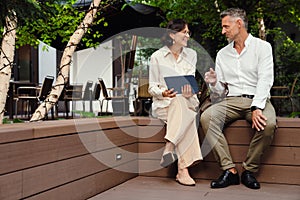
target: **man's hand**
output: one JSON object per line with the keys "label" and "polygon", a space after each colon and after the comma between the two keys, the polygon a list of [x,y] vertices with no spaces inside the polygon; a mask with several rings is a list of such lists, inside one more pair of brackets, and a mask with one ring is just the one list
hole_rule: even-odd
{"label": "man's hand", "polygon": [[189,98],[193,96],[191,85],[187,84],[185,85],[181,88],[182,94],[182,96],[186,97],[184,98]]}
{"label": "man's hand", "polygon": [[215,85],[217,81],[217,76],[215,71],[214,71],[211,67],[209,71],[205,73],[205,77],[204,78],[205,82],[211,84],[212,86],[216,86]]}
{"label": "man's hand", "polygon": [[172,98],[176,96],[177,92],[174,92],[174,88],[171,88],[173,89],[163,91],[162,94],[163,97],[167,97]]}
{"label": "man's hand", "polygon": [[253,111],[252,112],[252,128],[254,128],[258,131],[264,130],[264,128],[266,125],[267,118],[262,114],[262,110],[258,109],[257,109]]}

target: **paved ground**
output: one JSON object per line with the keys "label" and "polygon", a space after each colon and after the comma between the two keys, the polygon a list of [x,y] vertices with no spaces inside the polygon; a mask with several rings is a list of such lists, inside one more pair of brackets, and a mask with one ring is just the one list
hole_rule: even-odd
{"label": "paved ground", "polygon": [[209,187],[210,181],[206,180],[196,180],[196,187],[191,187],[183,186],[179,184],[172,179],[155,177],[146,177],[140,176],[130,180],[118,186],[104,192],[88,200],[163,200],[203,200],[300,200],[300,185],[289,185],[271,184],[261,183],[261,189],[257,190],[248,189],[243,184],[220,189],[212,189]]}

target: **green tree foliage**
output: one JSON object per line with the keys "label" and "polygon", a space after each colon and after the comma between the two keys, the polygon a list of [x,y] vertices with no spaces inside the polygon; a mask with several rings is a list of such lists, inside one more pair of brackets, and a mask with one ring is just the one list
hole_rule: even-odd
{"label": "green tree foliage", "polygon": [[[21,45],[27,44],[35,46],[38,43],[35,35],[35,29],[29,28],[23,32],[21,28],[29,24],[33,28],[34,22],[38,19],[42,19],[46,20],[47,16],[43,14],[46,12],[50,12],[50,8],[46,5],[51,4],[57,4],[63,0],[48,0],[44,1],[32,0],[0,0],[0,22],[1,32],[3,32],[3,27],[5,23],[5,17],[11,15],[12,9],[16,14],[18,21],[17,38],[16,47],[19,47]],[[2,35],[1,38],[2,40]]]}
{"label": "green tree foliage", "polygon": [[20,19],[18,21],[19,24],[22,25],[26,19],[40,17],[39,12],[42,8],[39,2],[35,0],[1,0],[0,3],[0,26],[3,27],[5,23],[5,17],[11,15],[10,10],[14,10],[17,14]]}
{"label": "green tree foliage", "polygon": [[[158,1],[154,0],[134,0],[133,3],[142,3],[160,8],[165,13],[166,21],[162,23],[163,27],[167,21],[174,18],[183,18],[187,20],[194,32],[193,37],[206,48],[213,57],[215,56],[218,49],[226,44],[225,38],[221,36],[221,32],[220,17],[219,18],[220,11],[230,7],[238,7],[246,10],[249,20],[249,30],[253,35],[258,36],[258,18],[264,18],[267,33],[271,30],[276,29],[278,23],[282,22],[283,23],[290,22],[295,24],[299,29],[300,23],[300,7],[299,0],[247,0],[243,1],[235,0],[217,0],[213,1],[201,0],[162,0]],[[267,38],[268,40],[273,38]]]}
{"label": "green tree foliage", "polygon": [[[300,65],[297,61],[299,57],[299,41],[292,40],[286,32],[286,30],[279,28],[281,24],[290,23],[299,31],[300,21],[300,7],[299,0],[247,0],[243,1],[235,0],[215,0],[211,1],[203,0],[162,0],[158,1],[154,0],[132,0],[131,4],[140,3],[160,8],[161,9],[165,19],[160,26],[165,27],[166,23],[171,19],[178,18],[183,18],[188,22],[193,34],[192,33],[192,38],[204,47],[208,52],[212,58],[215,58],[216,54],[219,49],[227,44],[227,41],[225,37],[221,35],[221,27],[220,12],[230,7],[238,7],[246,10],[249,21],[248,28],[250,33],[255,36],[259,37],[259,19],[263,19],[265,27],[266,36],[266,40],[272,44],[274,52],[275,71],[282,70],[283,76],[292,71],[300,72]],[[284,84],[290,81],[289,79],[281,83]],[[145,50],[144,51],[145,54],[152,53]],[[275,77],[276,79],[280,79],[280,77]]]}
{"label": "green tree foliage", "polygon": [[[184,18],[188,23],[193,33],[192,38],[204,47],[209,53],[212,58],[215,58],[216,54],[219,49],[227,44],[225,37],[221,35],[221,27],[220,12],[231,7],[237,7],[246,10],[249,22],[248,27],[249,32],[253,35],[259,37],[259,19],[263,19],[265,28],[266,40],[272,44],[274,54],[275,72],[275,84],[280,85],[291,85],[296,75],[300,73],[300,43],[291,37],[285,29],[280,27],[284,24],[288,23],[293,28],[295,32],[300,33],[300,5],[299,0],[245,0],[243,1],[237,0],[160,0],[134,0],[133,3],[141,3],[161,8],[165,16],[165,21],[160,25],[165,27],[167,21],[176,18]],[[298,92],[300,88],[297,85]]]}
{"label": "green tree foliage", "polygon": [[[79,7],[75,7],[74,4],[77,0],[0,0],[0,14],[1,20],[0,22],[1,32],[3,32],[3,28],[5,16],[9,14],[8,10],[13,10],[17,13],[18,23],[16,47],[22,46],[28,44],[32,46],[36,46],[39,44],[39,40],[60,50],[63,50],[67,43],[70,37],[74,32],[84,17],[87,8]],[[93,40],[102,36],[99,31],[93,32],[90,29],[82,40],[80,44],[84,47],[89,47],[96,46],[100,43]],[[99,17],[93,23],[100,26],[107,26],[107,24],[103,18]],[[111,0],[101,2],[102,7],[108,5]]]}
{"label": "green tree foliage", "polygon": [[[63,49],[71,35],[72,35],[83,18],[85,13],[80,11],[76,8],[71,6],[73,2],[69,2],[62,4],[57,3],[45,2],[45,9],[41,11],[43,17],[30,19],[26,20],[24,25],[18,29],[18,37],[17,35],[19,45],[29,44],[33,46],[37,45],[39,39],[47,44],[55,46],[56,48]],[[61,45],[51,44],[58,40],[60,41]],[[25,38],[30,38],[31,40],[29,41]]]}

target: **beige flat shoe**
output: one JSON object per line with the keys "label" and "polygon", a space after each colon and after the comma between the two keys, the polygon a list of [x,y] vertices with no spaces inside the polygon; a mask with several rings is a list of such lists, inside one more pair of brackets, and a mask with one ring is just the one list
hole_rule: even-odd
{"label": "beige flat shoe", "polygon": [[180,184],[186,186],[195,186],[196,184],[194,180],[190,177],[187,176],[182,178],[183,177],[179,178],[179,176],[177,173],[176,177],[176,181]]}

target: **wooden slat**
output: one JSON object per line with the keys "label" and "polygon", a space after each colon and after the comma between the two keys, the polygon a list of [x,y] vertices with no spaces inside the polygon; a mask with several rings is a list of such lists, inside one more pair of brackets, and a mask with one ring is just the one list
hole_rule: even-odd
{"label": "wooden slat", "polygon": [[139,175],[142,176],[146,176],[163,177],[167,177],[174,178],[176,175],[177,171],[177,167],[176,163],[171,165],[170,166],[166,168],[162,168],[159,163],[160,163],[160,160],[139,160]]}
{"label": "wooden slat", "polygon": [[[249,144],[250,141],[253,136],[253,130],[249,128],[237,127],[229,127],[225,129],[224,133],[226,136],[228,144]],[[204,141],[205,136],[201,128],[199,131],[200,140],[203,141]]]}
{"label": "wooden slat", "polygon": [[[116,117],[112,118],[105,118],[99,119],[95,118],[89,119],[76,119],[47,121],[36,123],[32,123],[12,124],[14,125],[6,124],[1,126],[0,135],[0,143],[16,141],[33,138],[33,133],[36,138],[53,136],[57,135],[68,134],[76,132],[79,130],[90,131],[101,129],[107,129],[123,127],[130,126],[136,126],[145,127],[156,126],[160,127],[164,124],[159,120],[153,118],[143,117],[132,117],[128,118],[124,117]],[[300,119],[294,118],[278,118],[278,125],[280,130],[283,128],[294,128],[298,129],[300,125]],[[239,120],[231,124],[230,128],[247,128],[247,130],[251,130],[249,124],[244,120]],[[32,134],[30,130],[34,131]]]}
{"label": "wooden slat", "polygon": [[165,128],[162,126],[149,126],[143,127],[139,127],[139,142],[160,142],[164,141],[165,132]]}
{"label": "wooden slat", "polygon": [[100,130],[110,129],[121,128],[129,126],[133,126],[136,127],[135,121],[121,117],[113,117],[115,118],[105,119],[101,120],[97,118],[78,119],[66,120],[53,121],[47,122],[42,122],[34,124],[33,129],[34,127],[34,137],[38,138],[45,137],[60,135],[81,132]]}
{"label": "wooden slat", "polygon": [[[37,122],[29,123],[9,124],[5,124],[1,125],[0,134],[0,144],[5,143],[36,138],[48,137],[62,135],[71,134],[79,132],[93,131],[101,129],[101,130],[110,129],[117,129],[125,127],[138,127],[138,118],[114,117],[112,118],[94,118],[78,119],[58,120]],[[151,120],[142,120],[141,123],[151,122]],[[157,125],[159,121],[156,119],[152,122]]]}
{"label": "wooden slat", "polygon": [[164,123],[162,121],[155,118],[149,117],[133,117],[132,119],[136,120],[136,123],[140,126],[164,126]]}
{"label": "wooden slat", "polygon": [[[256,177],[260,182],[271,183],[291,184],[295,184],[300,185],[300,175],[299,173],[300,167],[291,166],[275,165],[262,165]],[[140,160],[139,165],[141,172],[140,176],[147,176],[168,177],[172,177],[174,178],[177,173],[175,164],[168,168],[158,168],[159,160]],[[206,179],[216,179],[220,176],[222,172],[219,167],[218,163],[214,162],[202,162],[190,168],[191,175],[193,178]],[[238,170],[241,174],[242,170],[241,164],[236,163]],[[156,169],[155,171],[151,171],[151,169]]]}
{"label": "wooden slat", "polygon": [[277,147],[271,146],[263,156],[262,161],[263,164],[267,164],[284,165],[296,166],[300,166],[300,148],[298,147]]}
{"label": "wooden slat", "polygon": [[162,154],[165,146],[165,143],[161,142],[162,143],[139,143],[139,159],[161,159]]}
{"label": "wooden slat", "polygon": [[279,128],[288,127],[300,128],[300,118],[293,118],[281,117],[277,117],[277,124]]}
{"label": "wooden slat", "polygon": [[[271,146],[266,152],[262,159],[262,165],[267,164],[279,165],[300,166],[300,157],[299,159],[300,153],[300,148],[296,147],[277,147]],[[229,145],[229,147],[232,157],[234,161],[240,163],[244,161],[246,157],[248,150],[248,146],[243,146]],[[215,159],[212,153],[210,153],[205,157],[205,161],[215,161]]]}
{"label": "wooden slat", "polygon": [[13,173],[6,175],[0,176],[0,199],[3,200],[12,200],[21,199],[22,195],[22,172],[15,172],[17,173]]}
{"label": "wooden slat", "polygon": [[297,167],[293,166],[272,165],[271,165],[263,165],[258,173],[258,175],[257,177],[259,181],[264,182],[275,183],[289,184],[293,184],[300,185],[300,174],[299,172],[300,168],[298,165]]}
{"label": "wooden slat", "polygon": [[13,125],[9,124],[5,124],[1,125],[0,134],[0,144],[11,142],[13,142],[30,139],[33,138],[33,129],[27,122],[25,126],[22,124]]}
{"label": "wooden slat", "polygon": [[[278,128],[275,133],[274,138],[271,145],[276,146],[295,146],[299,147],[300,143],[297,141],[300,141],[300,129],[292,128]],[[254,134],[253,130],[249,128],[235,127],[229,127],[225,129],[224,133],[226,136],[229,145],[230,144],[241,144],[248,145],[252,138]],[[201,129],[200,131],[200,135],[201,141],[203,141],[205,136],[202,131]]]}
{"label": "wooden slat", "polygon": [[[40,194],[35,195],[27,199],[33,200],[48,199],[62,200],[71,199],[76,199],[80,200],[87,199],[106,190],[118,185],[128,180],[137,176],[136,174],[132,173],[128,173],[112,169],[108,169],[110,170],[103,171],[83,178],[61,186],[51,189],[53,190],[46,191]],[[135,166],[136,164],[131,162],[124,164],[124,168],[130,168]]]}
{"label": "wooden slat", "polygon": [[[296,166],[300,166],[300,147],[281,147],[271,146],[263,157],[262,160],[262,164],[286,165]],[[160,160],[164,147],[164,143],[139,143],[139,159],[155,159]],[[246,157],[248,150],[248,146],[229,145],[230,150],[234,161],[240,163],[244,161]],[[211,152],[203,159],[206,161],[210,161],[214,162],[216,160]]]}
{"label": "wooden slat", "polygon": [[[74,181],[99,172],[106,170],[110,168],[114,168],[120,165],[128,162],[132,162],[136,163],[136,168],[131,169],[133,173],[138,172],[137,163],[137,153],[133,154],[129,153],[129,151],[114,148],[109,150],[99,152],[92,155],[86,155],[44,165],[36,167],[31,168],[23,171],[23,197],[31,196],[40,192],[48,190],[57,186],[65,184],[69,182]],[[133,144],[128,146],[131,152],[137,151],[137,144]],[[124,157],[120,160],[116,160],[115,157],[116,153],[121,153]]]}
{"label": "wooden slat", "polygon": [[282,128],[278,128],[278,129],[275,134],[274,139],[272,143],[272,145],[277,146],[285,146],[290,147],[288,146],[300,147],[300,128],[289,127],[286,127]]}
{"label": "wooden slat", "polygon": [[67,183],[101,171],[108,169],[108,167],[99,162],[99,161],[91,156],[84,156],[75,158],[64,161],[57,162],[52,164],[44,165],[40,167],[36,167],[28,169],[29,170],[24,170],[23,175],[23,197],[27,197],[47,190]]}
{"label": "wooden slat", "polygon": [[15,143],[11,143],[0,145],[0,174],[2,174],[19,170],[33,166],[57,160],[57,149],[60,145],[58,138],[53,138],[55,139],[39,140],[40,141],[34,140],[28,141]]}
{"label": "wooden slat", "polygon": [[89,132],[80,134],[66,135],[67,136],[45,138],[37,140],[30,140],[21,142],[4,144],[0,145],[0,174],[2,174],[18,170],[64,159],[71,157],[87,154],[88,153],[123,145],[137,142],[137,138],[125,133],[127,129],[126,126],[123,130],[117,129],[108,130],[97,132]]}
{"label": "wooden slat", "polygon": [[[287,127],[291,127],[300,128],[300,118],[293,118],[281,117],[277,117],[277,126],[280,128]],[[238,120],[234,122],[229,126],[234,127],[250,127],[249,123],[247,121],[243,120]]]}

